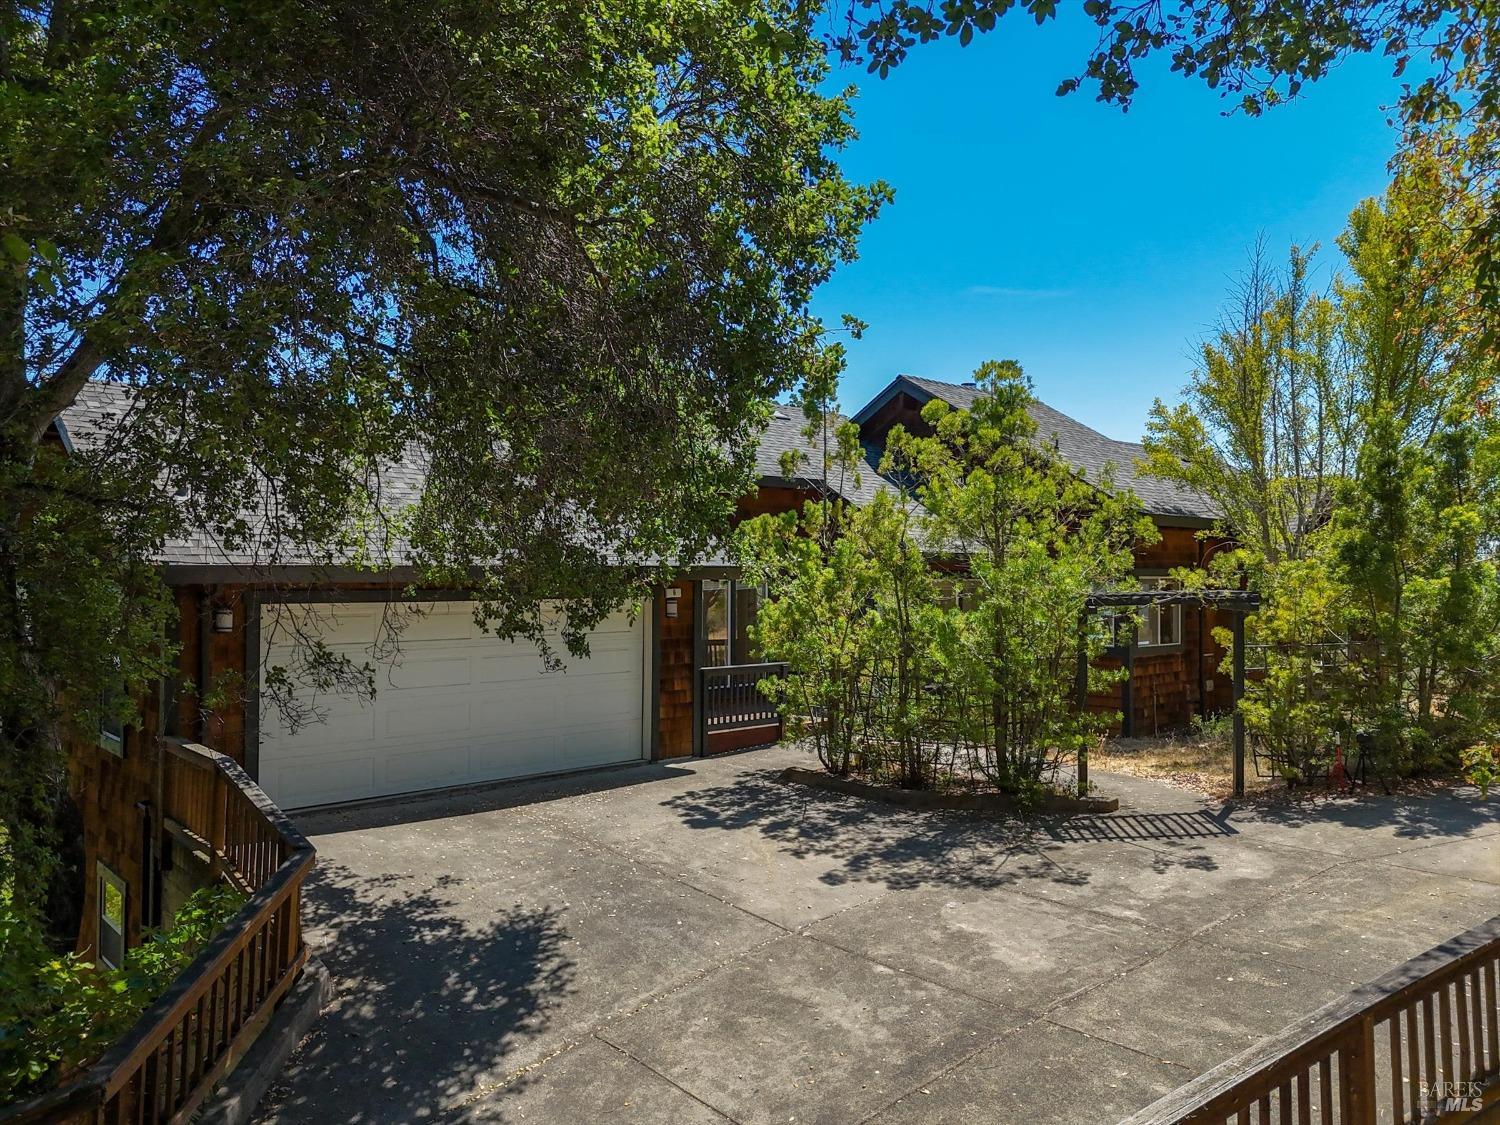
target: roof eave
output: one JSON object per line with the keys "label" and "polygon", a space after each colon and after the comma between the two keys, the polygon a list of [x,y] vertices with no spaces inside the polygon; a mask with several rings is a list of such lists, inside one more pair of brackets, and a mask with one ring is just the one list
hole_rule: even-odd
{"label": "roof eave", "polygon": [[51,422],[51,428],[55,433],[65,453],[72,457],[75,451],[75,444],[61,415],[56,415]]}
{"label": "roof eave", "polygon": [[1217,526],[1219,521],[1212,517],[1171,512],[1154,511],[1148,508],[1145,512],[1158,526],[1165,526],[1201,530],[1211,529]]}

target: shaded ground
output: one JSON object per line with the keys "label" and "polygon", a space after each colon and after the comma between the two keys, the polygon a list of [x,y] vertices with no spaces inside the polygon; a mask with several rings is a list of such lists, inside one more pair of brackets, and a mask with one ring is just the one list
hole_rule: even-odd
{"label": "shaded ground", "polygon": [[301,818],[321,857],[307,900],[311,939],[334,975],[340,995],[262,1110],[262,1121],[773,1122],[1115,1121],[1307,1011],[1500,910],[1500,802],[1482,806],[1470,791],[1233,809],[1148,779],[1096,774],[1100,791],[1122,797],[1119,814],[1032,822],[905,810],[780,784],[775,774],[803,756],[779,748],[704,762],[626,768],[562,783],[510,786]]}

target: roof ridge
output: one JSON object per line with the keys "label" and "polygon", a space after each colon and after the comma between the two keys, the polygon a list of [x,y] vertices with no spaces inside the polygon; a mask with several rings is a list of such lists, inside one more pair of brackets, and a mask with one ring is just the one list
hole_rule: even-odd
{"label": "roof ridge", "polygon": [[[1119,444],[1139,447],[1140,443],[1112,437],[1083,422],[1072,415],[1038,397],[1032,388],[1028,388],[1031,403],[1059,416],[1072,424],[1084,429],[1104,440]],[[902,373],[901,377],[916,382],[968,391],[974,391],[980,389],[972,383],[962,383]]]}

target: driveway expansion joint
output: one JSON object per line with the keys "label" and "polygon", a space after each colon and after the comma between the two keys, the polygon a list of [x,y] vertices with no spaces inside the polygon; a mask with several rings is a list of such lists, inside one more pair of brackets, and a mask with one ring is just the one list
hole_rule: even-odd
{"label": "driveway expansion joint", "polygon": [[[341,825],[314,839],[327,862],[306,895],[353,1002],[326,1016],[261,1120],[315,1122],[409,1118],[418,1110],[554,1122],[563,1103],[578,1111],[607,1097],[644,1121],[761,1121],[772,1101],[803,1120],[861,1121],[979,1104],[1051,1051],[1151,1077],[1109,1089],[1119,1106],[1233,1055],[1242,1034],[1307,1014],[1315,994],[1337,986],[1319,951],[1359,939],[1393,884],[1432,879],[1452,933],[1500,911],[1500,887],[1464,870],[1500,857],[1500,809],[1428,798],[1413,806],[1372,795],[1356,817],[1318,810],[1280,821],[1272,812],[1234,824],[1236,835],[1169,838],[1155,807],[1179,815],[1181,794],[1137,785],[1130,814],[1164,837],[1060,839],[1034,823],[871,811],[855,800],[800,797],[765,782],[791,753],[775,749],[695,762],[667,778],[613,770],[599,787],[532,804],[463,801],[451,815],[433,799],[408,821]],[[1092,1074],[1053,1070],[1034,1091],[1004,1086],[1008,1121],[1046,1115],[1060,1098],[1088,1097]],[[1212,1033],[1194,1033],[1198,1016],[1149,999],[1163,980],[1191,979],[1198,1005],[1216,1014]],[[1324,908],[1314,927],[1275,924],[1330,879],[1350,920]],[[793,1081],[815,1050],[842,1061],[803,1088]],[[863,1059],[905,1060],[864,1093]],[[756,999],[759,1030],[742,1036],[735,997]],[[1030,965],[1015,956],[1031,932],[1077,947],[1037,946]],[[1430,835],[1390,842],[1392,833],[1410,824]],[[725,1069],[755,1064],[749,1084]]]}

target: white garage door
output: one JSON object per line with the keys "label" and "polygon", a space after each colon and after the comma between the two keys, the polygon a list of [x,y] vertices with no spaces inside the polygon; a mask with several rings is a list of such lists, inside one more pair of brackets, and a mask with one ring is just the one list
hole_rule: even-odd
{"label": "white garage door", "polygon": [[[617,763],[643,758],[646,678],[644,615],[615,614],[591,634],[589,660],[568,656],[558,641],[565,669],[547,672],[534,643],[500,641],[476,627],[468,602],[441,602],[414,614],[378,603],[322,605],[267,605],[262,607],[262,667],[296,670],[296,631],[315,630],[331,650],[376,667],[374,701],[298,687],[298,703],[321,717],[292,731],[263,691],[258,756],[259,783],[282,808],[294,808]],[[401,612],[404,625],[394,657],[376,649],[383,612]]]}

